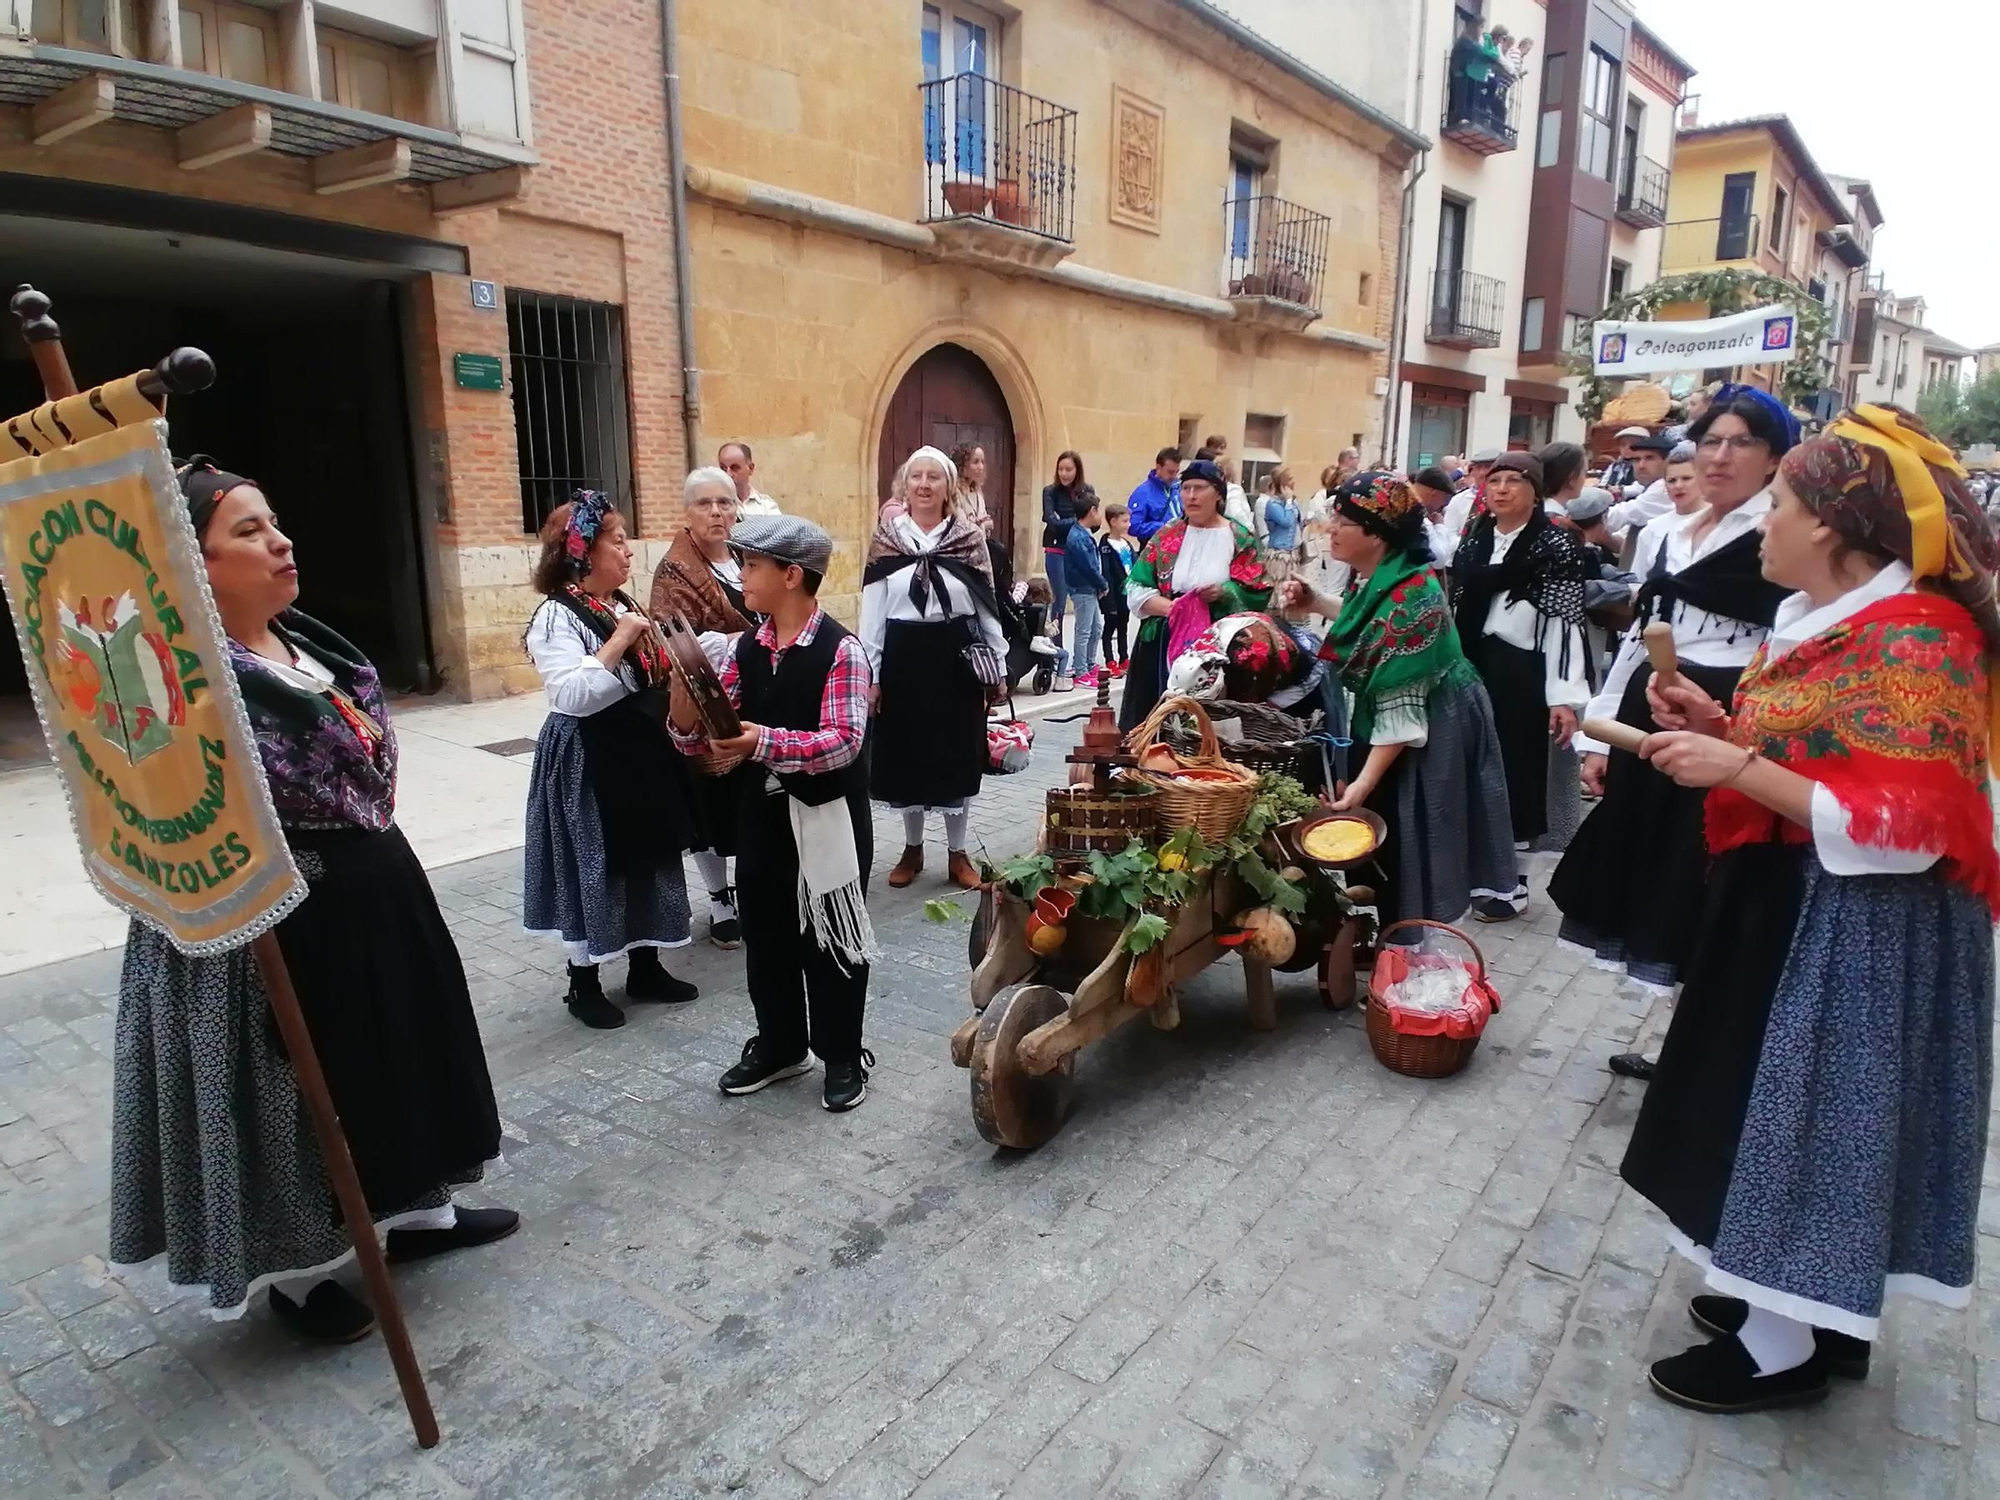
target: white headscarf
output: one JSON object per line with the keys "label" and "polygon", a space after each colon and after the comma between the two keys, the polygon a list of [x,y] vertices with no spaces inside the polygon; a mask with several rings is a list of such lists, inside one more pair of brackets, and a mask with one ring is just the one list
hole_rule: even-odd
{"label": "white headscarf", "polygon": [[892,499],[907,504],[907,477],[912,465],[920,459],[929,459],[935,462],[946,476],[946,506],[950,509],[958,494],[958,471],[950,457],[936,447],[925,445],[911,453],[896,472],[892,485]]}

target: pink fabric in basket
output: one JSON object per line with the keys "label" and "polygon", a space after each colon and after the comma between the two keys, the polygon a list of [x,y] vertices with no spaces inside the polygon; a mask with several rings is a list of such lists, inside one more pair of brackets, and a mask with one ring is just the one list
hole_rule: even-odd
{"label": "pink fabric in basket", "polygon": [[[1376,962],[1370,986],[1389,1013],[1392,1029],[1400,1034],[1425,1036],[1446,1035],[1458,1040],[1480,1037],[1491,1014],[1500,1008],[1500,996],[1489,980],[1480,980],[1472,967],[1456,959],[1424,954],[1407,955],[1394,945],[1385,945]],[[1395,1003],[1396,987],[1416,968],[1451,968],[1463,974],[1467,986],[1461,1006],[1457,1011],[1437,1013],[1404,1010]]]}
{"label": "pink fabric in basket", "polygon": [[1187,594],[1173,600],[1168,617],[1168,652],[1166,660],[1169,665],[1211,627],[1211,620],[1207,603],[1197,594]]}

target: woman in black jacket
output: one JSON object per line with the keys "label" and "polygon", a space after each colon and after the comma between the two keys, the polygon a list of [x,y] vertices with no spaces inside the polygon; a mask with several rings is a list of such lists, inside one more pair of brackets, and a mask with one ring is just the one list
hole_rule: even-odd
{"label": "woman in black jacket", "polygon": [[1057,457],[1054,482],[1044,487],[1042,498],[1044,529],[1042,541],[1046,573],[1055,598],[1050,615],[1059,639],[1068,592],[1063,561],[1064,546],[1071,526],[1080,508],[1079,502],[1090,489],[1085,480],[1083,460],[1074,450],[1066,450]]}

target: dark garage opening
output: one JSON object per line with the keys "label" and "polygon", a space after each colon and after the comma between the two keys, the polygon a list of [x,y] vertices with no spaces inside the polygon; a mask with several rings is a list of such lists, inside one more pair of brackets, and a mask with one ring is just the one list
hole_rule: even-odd
{"label": "dark garage opening", "polygon": [[[434,688],[414,487],[410,403],[404,375],[407,292],[396,270],[223,241],[70,222],[0,216],[0,288],[31,282],[50,296],[76,378],[86,386],[148,366],[176,345],[193,344],[213,354],[220,376],[212,390],[172,402],[168,413],[175,457],[201,452],[261,483],[298,550],[303,608],[348,636],[380,667],[387,687],[408,691]],[[0,416],[38,405],[43,395],[12,317],[0,312]],[[0,621],[0,696],[25,693],[24,668],[9,621]]]}

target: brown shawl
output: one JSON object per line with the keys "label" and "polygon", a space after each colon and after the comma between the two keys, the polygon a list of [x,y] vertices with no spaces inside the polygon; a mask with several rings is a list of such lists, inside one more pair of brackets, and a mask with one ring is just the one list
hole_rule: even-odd
{"label": "brown shawl", "polygon": [[680,530],[656,570],[649,604],[654,620],[665,621],[678,610],[697,633],[735,634],[750,628],[750,622],[730,604],[727,595],[711,571],[706,556],[686,527]]}

